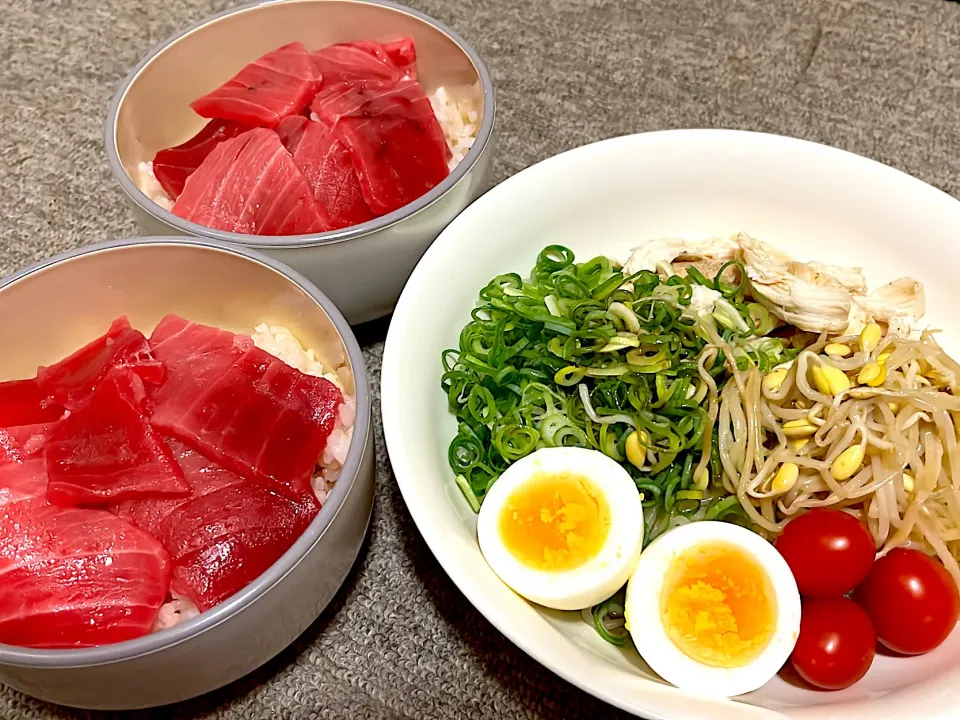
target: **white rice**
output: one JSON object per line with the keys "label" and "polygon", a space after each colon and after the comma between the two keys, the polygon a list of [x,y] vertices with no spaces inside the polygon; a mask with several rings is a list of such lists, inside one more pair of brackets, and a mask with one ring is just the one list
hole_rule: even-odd
{"label": "white rice", "polygon": [[[356,398],[346,390],[349,379],[349,369],[342,367],[330,372],[318,359],[314,350],[304,348],[287,327],[261,324],[256,329],[252,336],[255,345],[305,374],[325,378],[342,390],[343,401],[333,430],[311,480],[313,490],[321,504],[325,501],[329,492],[339,477],[349,449],[356,413]],[[154,632],[169,628],[199,615],[200,611],[191,601],[171,591],[172,599],[161,607],[153,628]]]}
{"label": "white rice", "polygon": [[444,87],[440,87],[428,97],[443,131],[446,141],[453,155],[449,165],[451,171],[463,160],[475,141],[480,126],[481,114],[481,90],[479,84],[465,90],[449,91]]}
{"label": "white rice", "polygon": [[152,631],[156,632],[173,627],[178,624],[198,616],[200,612],[196,605],[189,600],[178,595],[171,590],[172,600],[161,606],[153,627]]}
{"label": "white rice", "polygon": [[[430,103],[439,122],[452,155],[449,165],[451,171],[463,160],[475,141],[480,126],[482,94],[479,84],[467,88],[462,88],[452,91],[444,87],[439,88],[429,96]],[[168,211],[172,210],[174,203],[162,187],[154,174],[152,161],[142,161],[138,167],[138,177],[134,179],[141,191],[150,199]],[[319,120],[316,116],[312,115],[313,120]]]}
{"label": "white rice", "polygon": [[138,166],[139,176],[136,181],[139,188],[147,197],[165,210],[172,211],[174,204],[173,200],[169,197],[154,174],[152,161],[141,161]]}

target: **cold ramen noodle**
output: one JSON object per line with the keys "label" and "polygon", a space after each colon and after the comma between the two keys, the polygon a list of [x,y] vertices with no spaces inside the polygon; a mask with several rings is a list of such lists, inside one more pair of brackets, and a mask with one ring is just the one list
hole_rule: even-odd
{"label": "cold ramen noodle", "polygon": [[288,550],[317,515],[345,462],[356,413],[349,367],[324,367],[312,349],[304,349],[288,328],[263,324],[251,335],[237,334],[168,314],[147,338],[120,316],[105,333],[54,365],[39,367],[34,378],[0,383],[0,643],[47,649],[89,647],[128,640],[171,627],[219,604],[255,580]]}
{"label": "cold ramen noodle", "polygon": [[[752,691],[768,681],[788,660],[805,680],[820,688],[845,688],[867,673],[878,641],[906,655],[925,652],[942,643],[960,614],[960,451],[957,446],[960,369],[921,322],[925,309],[922,284],[905,277],[870,290],[860,269],[796,261],[778,249],[742,234],[699,242],[667,238],[643,242],[623,263],[602,255],[579,263],[564,246],[545,247],[527,278],[511,272],[495,277],[484,288],[455,349],[444,351],[442,385],[460,427],[448,450],[453,477],[478,518],[479,546],[492,569],[519,594],[551,608],[580,609],[604,639],[617,644],[632,642],[654,670],[672,683],[724,696]],[[817,658],[817,633],[852,632],[865,660],[841,677],[822,676],[830,657]],[[924,584],[936,607],[925,607],[903,587]],[[909,626],[912,617],[935,618],[922,632]],[[929,641],[905,644],[900,638],[924,635]]]}

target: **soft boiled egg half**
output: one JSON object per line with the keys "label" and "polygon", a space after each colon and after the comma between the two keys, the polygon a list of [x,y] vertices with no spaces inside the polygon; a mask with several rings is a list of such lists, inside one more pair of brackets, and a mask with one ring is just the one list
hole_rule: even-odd
{"label": "soft boiled egg half", "polygon": [[787,661],[796,643],[800,627],[801,607],[799,592],[791,570],[773,545],[746,528],[718,521],[700,521],[672,529],[652,542],[641,556],[628,583],[625,604],[626,624],[637,650],[651,668],[665,680],[684,690],[707,696],[730,697],[756,690],[770,680]]}
{"label": "soft boiled egg half", "polygon": [[528,600],[553,609],[578,611],[609,598],[626,583],[642,551],[644,523],[641,499],[634,481],[623,467],[599,451],[562,447],[541,449],[511,464],[490,488],[478,514],[478,541],[485,560],[506,585]]}

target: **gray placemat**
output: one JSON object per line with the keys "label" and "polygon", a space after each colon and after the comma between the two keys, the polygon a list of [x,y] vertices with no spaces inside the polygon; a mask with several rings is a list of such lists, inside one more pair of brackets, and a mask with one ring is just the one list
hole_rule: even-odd
{"label": "gray placemat", "polygon": [[[958,196],[960,190],[960,5],[939,0],[775,0],[620,0],[414,0],[417,7],[458,29],[486,58],[498,88],[500,145],[494,173],[498,181],[545,157],[590,141],[632,132],[675,127],[729,127],[784,133],[834,145],[889,163]],[[173,708],[123,717],[209,717],[223,720],[293,718],[616,718],[621,715],[557,678],[518,651],[474,610],[442,572],[418,534],[395,487],[378,424],[378,487],[372,534],[357,566],[332,606],[294,646],[252,676],[207,697]],[[0,30],[0,274],[80,244],[136,234],[136,227],[104,165],[101,128],[106,105],[117,83],[148,49],[180,27],[231,5],[213,0],[97,0],[15,0],[5,8]],[[0,687],[0,717],[6,719],[93,716],[54,708]],[[378,379],[385,322],[360,329],[371,376]]]}

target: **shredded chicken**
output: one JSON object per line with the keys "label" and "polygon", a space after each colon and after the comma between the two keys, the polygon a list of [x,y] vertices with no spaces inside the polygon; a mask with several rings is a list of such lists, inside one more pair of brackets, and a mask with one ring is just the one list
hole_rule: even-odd
{"label": "shredded chicken", "polygon": [[732,238],[712,238],[699,241],[670,237],[650,240],[634,249],[624,266],[624,272],[628,275],[644,270],[663,273],[667,275],[676,274],[672,265],[676,262],[691,262],[706,261],[723,263],[736,258],[739,247],[736,240]]}
{"label": "shredded chicken", "polygon": [[[831,266],[821,265],[815,267],[796,262],[780,250],[740,233],[737,237],[745,269],[755,296],[777,317],[801,329],[814,332],[828,331],[840,333],[846,329],[852,300],[850,291],[847,286],[857,271],[836,273]],[[859,286],[865,288],[861,273]],[[838,273],[844,281],[837,278]]]}
{"label": "shredded chicken", "polygon": [[[714,272],[724,263],[736,258],[742,262],[754,296],[781,320],[808,332],[857,333],[867,322],[885,323],[892,332],[908,337],[926,310],[922,284],[908,278],[901,278],[868,293],[862,268],[837,266],[816,262],[799,262],[777,248],[752,238],[743,232],[732,237],[695,241],[676,238],[657,238],[635,247],[624,266],[624,273],[629,275],[641,270],[655,271],[664,275],[678,274],[689,264],[710,266]],[[710,298],[702,298],[708,306]]]}
{"label": "shredded chicken", "polygon": [[864,317],[887,324],[890,331],[904,337],[908,337],[919,320],[925,313],[925,297],[922,284],[910,278],[901,278],[878,288],[868,295],[855,295],[852,299],[854,307],[852,311],[858,319]]}

